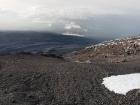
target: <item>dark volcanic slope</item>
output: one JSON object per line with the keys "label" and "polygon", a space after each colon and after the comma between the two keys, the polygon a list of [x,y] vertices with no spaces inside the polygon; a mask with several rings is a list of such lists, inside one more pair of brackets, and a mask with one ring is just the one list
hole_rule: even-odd
{"label": "dark volcanic slope", "polygon": [[71,36],[58,34],[43,32],[26,32],[22,31],[24,32],[0,32],[0,53],[13,53],[25,51],[28,52],[46,52],[50,53],[61,54],[69,52],[80,49],[92,43],[97,43],[98,41],[99,40],[95,40],[82,37],[75,36]]}
{"label": "dark volcanic slope", "polygon": [[81,50],[81,51],[74,52],[65,56],[68,59],[74,61],[91,62],[98,62],[96,61],[102,62],[106,62],[104,61],[111,62],[124,62],[133,60],[137,58],[140,58],[140,36],[136,36],[138,37],[132,37],[121,39],[119,39],[108,41],[101,43],[97,44],[87,47],[86,48]]}
{"label": "dark volcanic slope", "polygon": [[42,56],[28,55],[9,55],[5,56],[0,56],[0,105],[140,105],[140,96],[135,94],[138,90],[131,92],[125,96],[115,94],[109,91],[101,84],[103,77],[113,75],[124,74],[129,73],[140,72],[140,68],[139,61],[132,63],[127,62],[123,64],[96,64],[85,64],[66,62],[62,60],[54,58],[50,58]]}

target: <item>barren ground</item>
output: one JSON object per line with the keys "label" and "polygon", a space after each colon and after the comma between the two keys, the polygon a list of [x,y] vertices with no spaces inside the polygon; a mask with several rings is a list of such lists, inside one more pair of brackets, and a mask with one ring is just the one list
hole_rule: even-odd
{"label": "barren ground", "polygon": [[140,64],[139,66],[140,59],[136,59],[130,62],[113,63],[92,63],[92,64],[68,62],[61,59],[51,58],[43,56],[35,55],[7,55],[3,56],[0,56],[0,105],[140,105],[140,95],[137,90],[131,91],[125,96],[116,94],[108,90],[101,84],[104,77],[112,75],[125,74],[132,73],[136,73],[140,72]]}

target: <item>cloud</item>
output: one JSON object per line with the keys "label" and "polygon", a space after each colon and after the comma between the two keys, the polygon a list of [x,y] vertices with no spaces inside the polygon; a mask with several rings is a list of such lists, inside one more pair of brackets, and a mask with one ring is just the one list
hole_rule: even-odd
{"label": "cloud", "polygon": [[67,30],[76,29],[82,29],[80,25],[79,25],[74,22],[70,22],[70,23],[65,25],[65,29]]}
{"label": "cloud", "polygon": [[[140,6],[139,7],[140,1],[140,0],[0,0],[0,20],[1,24],[0,25],[0,30],[2,26],[3,27],[7,28],[10,26],[13,28],[17,29],[21,28],[38,30],[43,29],[47,30],[50,26],[51,29],[54,25],[59,24],[63,24],[65,27],[65,29],[69,29],[73,28],[80,29],[81,25],[78,26],[75,21],[79,20],[81,21],[85,21],[90,18],[94,18],[98,15],[125,15],[130,15],[128,16],[134,15],[139,16]],[[69,22],[73,21],[76,23],[71,23]]]}
{"label": "cloud", "polygon": [[16,12],[16,13],[29,18],[35,16],[40,17],[38,16],[42,17],[42,16],[50,18],[51,17],[56,18],[60,17],[73,18],[83,18],[94,15],[101,14],[121,14],[136,13],[140,10],[139,3],[140,5],[140,1],[138,0],[99,0],[70,0],[72,1],[64,0],[58,0],[60,1],[52,0],[11,0],[13,1],[5,0],[0,0],[0,8],[4,8],[10,11]]}

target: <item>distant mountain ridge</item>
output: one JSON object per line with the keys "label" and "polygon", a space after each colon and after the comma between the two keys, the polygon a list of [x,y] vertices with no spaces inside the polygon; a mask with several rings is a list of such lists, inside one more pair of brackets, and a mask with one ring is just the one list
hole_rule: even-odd
{"label": "distant mountain ridge", "polygon": [[6,32],[0,32],[0,54],[11,53],[24,52],[28,52],[35,53],[40,52],[58,54],[62,54],[74,51],[74,50],[78,50],[85,47],[86,46],[91,45],[91,44],[100,42],[100,40],[96,39],[91,39],[84,37],[73,36],[57,34],[56,33],[42,32],[34,32],[28,31],[30,32],[22,31],[12,32],[8,31]]}

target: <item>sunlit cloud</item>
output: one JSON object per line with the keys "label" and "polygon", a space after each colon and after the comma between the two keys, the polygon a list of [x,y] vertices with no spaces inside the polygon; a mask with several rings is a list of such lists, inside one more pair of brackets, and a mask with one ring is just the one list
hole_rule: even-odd
{"label": "sunlit cloud", "polygon": [[69,22],[71,23],[65,25],[65,29],[69,30],[74,29],[81,29],[81,26],[73,22]]}

